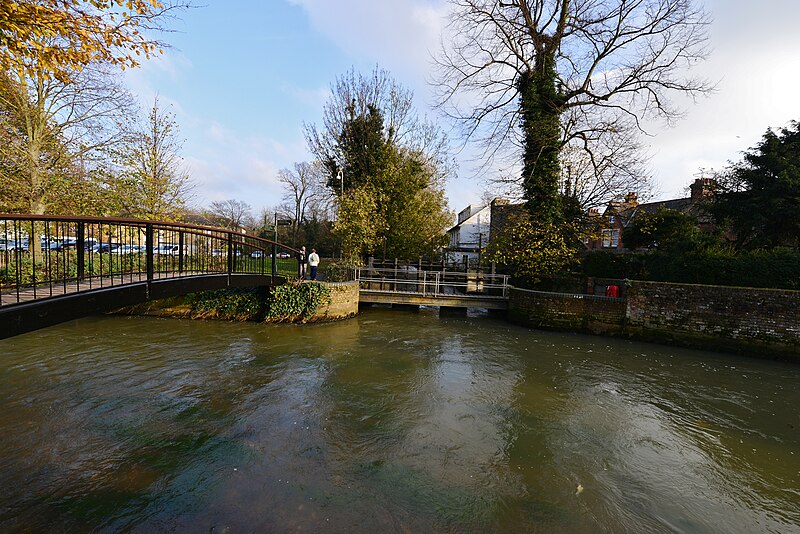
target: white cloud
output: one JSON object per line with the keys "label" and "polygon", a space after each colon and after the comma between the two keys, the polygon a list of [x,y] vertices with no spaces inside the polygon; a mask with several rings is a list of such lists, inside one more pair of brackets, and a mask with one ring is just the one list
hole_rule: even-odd
{"label": "white cloud", "polygon": [[293,4],[301,6],[306,12],[313,27],[341,48],[345,53],[366,63],[377,62],[384,68],[414,78],[415,89],[422,89],[432,52],[437,51],[445,4],[440,1],[430,2],[402,0],[354,0],[347,2],[332,2],[328,0],[290,0]]}
{"label": "white cloud", "polygon": [[711,46],[715,49],[707,60],[696,71],[718,84],[716,92],[694,104],[685,101],[686,117],[673,128],[657,130],[650,141],[655,153],[652,163],[655,174],[660,181],[665,198],[680,196],[701,168],[721,168],[729,161],[739,161],[741,152],[755,145],[768,128],[785,126],[790,120],[800,118],[800,104],[795,95],[800,79],[800,35],[774,15],[778,12],[798,12],[795,3],[784,0],[772,0],[755,11],[751,3],[717,1],[714,23],[711,28]]}
{"label": "white cloud", "polygon": [[195,204],[201,207],[219,200],[234,199],[246,202],[257,212],[261,207],[271,207],[279,203],[283,191],[277,180],[278,170],[308,158],[302,137],[292,143],[283,143],[267,137],[244,135],[217,122],[210,122],[203,129],[196,131],[191,144],[198,147],[185,160],[192,179],[196,183]]}

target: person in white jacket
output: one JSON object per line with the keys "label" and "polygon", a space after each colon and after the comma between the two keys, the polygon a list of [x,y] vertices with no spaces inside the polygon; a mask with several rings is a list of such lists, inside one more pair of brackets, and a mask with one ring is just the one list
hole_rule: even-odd
{"label": "person in white jacket", "polygon": [[308,264],[310,268],[310,280],[316,280],[317,268],[319,264],[320,259],[315,249],[312,248],[312,252],[308,257]]}

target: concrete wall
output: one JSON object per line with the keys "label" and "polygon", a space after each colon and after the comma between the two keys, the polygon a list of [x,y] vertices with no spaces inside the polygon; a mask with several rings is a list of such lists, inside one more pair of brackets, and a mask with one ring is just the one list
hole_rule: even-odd
{"label": "concrete wall", "polygon": [[627,299],[613,299],[597,296],[550,293],[511,289],[509,304],[509,317],[512,321],[536,327],[610,335],[620,335],[632,338],[716,350],[723,350],[751,354],[788,356],[800,359],[800,291],[775,290],[632,281],[626,289]]}

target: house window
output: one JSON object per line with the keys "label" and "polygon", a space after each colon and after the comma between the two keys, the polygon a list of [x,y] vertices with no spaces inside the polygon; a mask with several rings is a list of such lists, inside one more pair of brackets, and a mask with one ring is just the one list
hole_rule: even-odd
{"label": "house window", "polygon": [[618,248],[619,240],[619,229],[603,229],[602,232],[602,248]]}

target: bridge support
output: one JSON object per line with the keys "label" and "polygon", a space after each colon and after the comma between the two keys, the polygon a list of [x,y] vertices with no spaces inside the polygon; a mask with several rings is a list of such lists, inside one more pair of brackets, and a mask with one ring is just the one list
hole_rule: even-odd
{"label": "bridge support", "polygon": [[395,303],[391,304],[392,309],[410,311],[419,311],[420,305],[414,304],[408,304]]}
{"label": "bridge support", "polygon": [[466,317],[468,308],[464,307],[441,306],[439,310],[439,316],[460,317]]}

